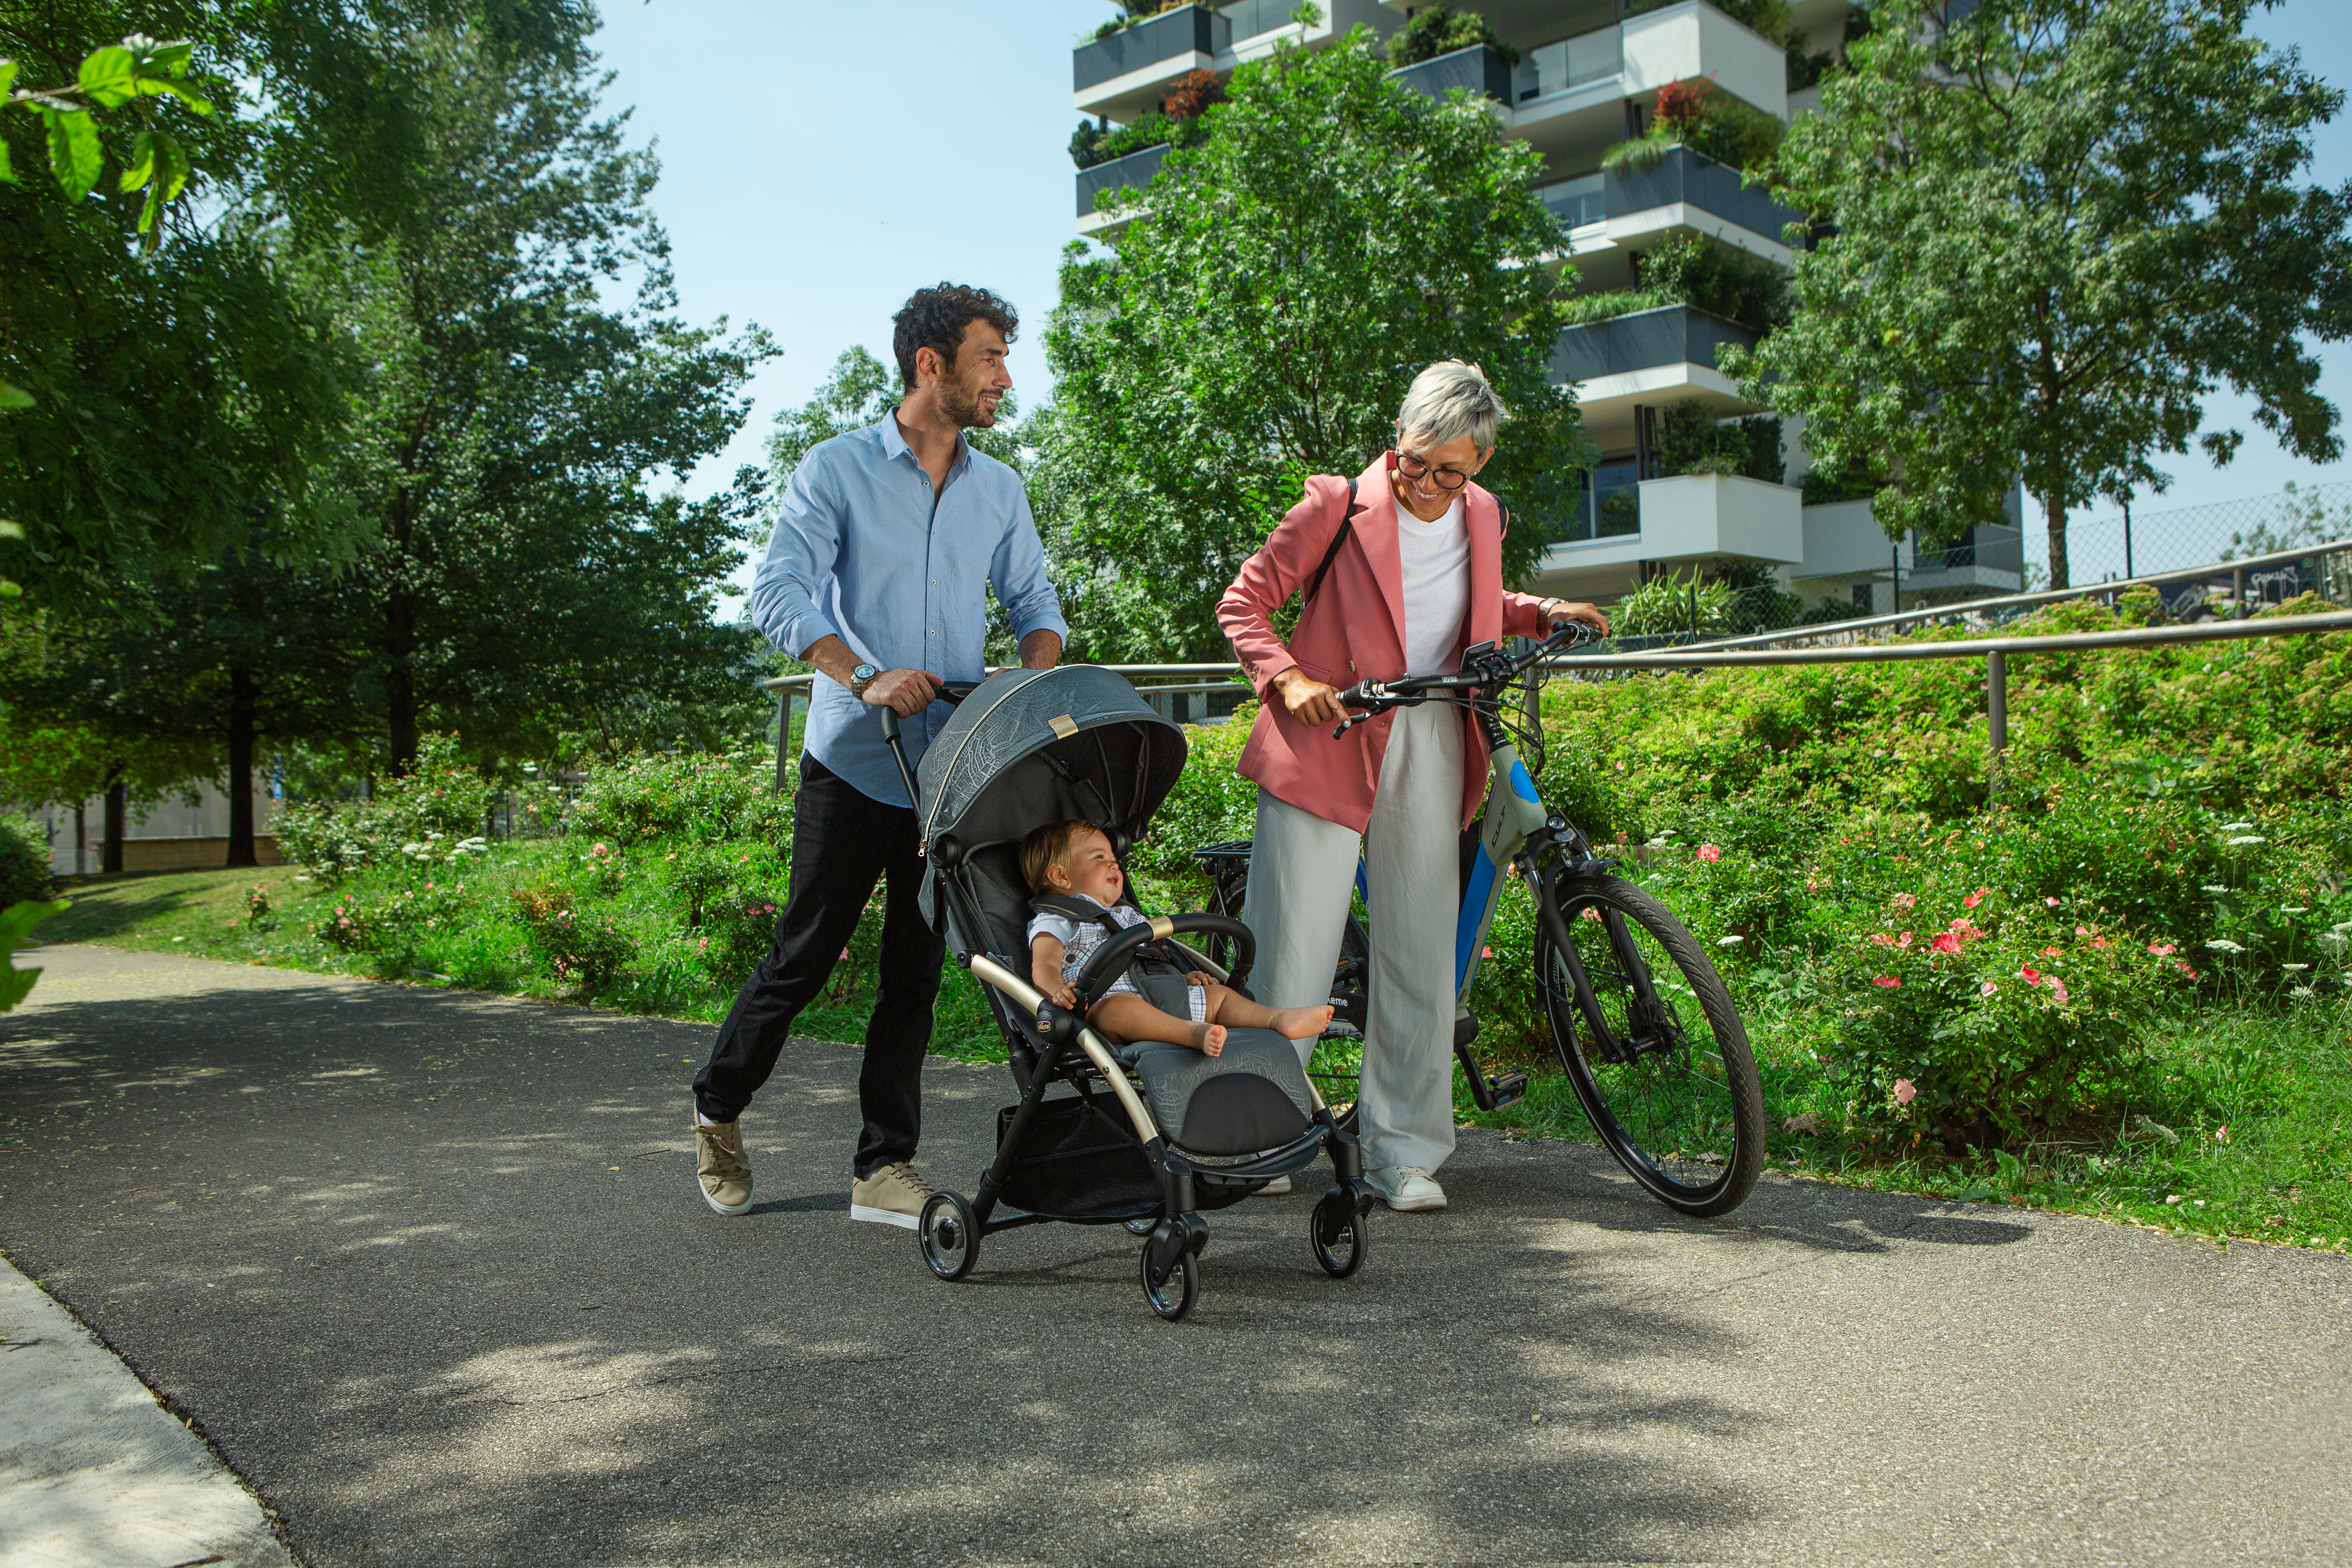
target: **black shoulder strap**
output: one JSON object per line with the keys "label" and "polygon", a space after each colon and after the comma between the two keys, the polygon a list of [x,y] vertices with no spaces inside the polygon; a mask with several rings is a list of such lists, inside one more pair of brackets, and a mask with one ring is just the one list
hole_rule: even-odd
{"label": "black shoulder strap", "polygon": [[1123,929],[1111,913],[1088,900],[1071,895],[1048,893],[1034,896],[1029,903],[1033,912],[1057,914],[1078,922],[1101,924],[1114,935]]}
{"label": "black shoulder strap", "polygon": [[1304,591],[1301,605],[1302,611],[1315,597],[1343,544],[1351,532],[1353,513],[1357,496],[1358,479],[1351,477],[1348,480],[1348,501],[1344,510],[1342,522],[1335,531],[1326,553]]}

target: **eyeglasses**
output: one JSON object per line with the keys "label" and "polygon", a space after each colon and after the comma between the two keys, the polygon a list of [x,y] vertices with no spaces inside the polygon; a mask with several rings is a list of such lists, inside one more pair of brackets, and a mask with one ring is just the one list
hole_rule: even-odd
{"label": "eyeglasses", "polygon": [[1400,451],[1397,462],[1398,471],[1410,479],[1417,481],[1429,478],[1440,489],[1452,490],[1462,489],[1467,483],[1471,476],[1456,468],[1432,468],[1426,462]]}

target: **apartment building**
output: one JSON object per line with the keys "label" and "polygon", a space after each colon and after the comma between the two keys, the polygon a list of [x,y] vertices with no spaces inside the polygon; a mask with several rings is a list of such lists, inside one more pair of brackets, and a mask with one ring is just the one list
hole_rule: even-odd
{"label": "apartment building", "polygon": [[[1577,388],[1586,432],[1602,456],[1585,481],[1585,507],[1557,529],[1538,579],[1541,591],[1608,602],[1653,576],[1761,569],[1811,605],[1825,599],[1869,611],[2017,589],[2022,552],[2012,498],[2011,525],[1982,528],[1958,545],[1926,550],[1889,542],[1865,498],[1804,505],[1805,453],[1795,419],[1781,423],[1778,458],[1749,462],[1742,474],[1672,472],[1658,435],[1664,420],[1730,422],[1769,415],[1717,366],[1719,346],[1756,344],[1757,328],[1687,303],[1610,311],[1610,298],[1595,298],[1591,318],[1561,333],[1551,361],[1556,376]],[[1504,135],[1530,143],[1545,159],[1536,193],[1561,224],[1560,259],[1573,266],[1578,295],[1613,297],[1640,284],[1644,257],[1673,241],[1696,242],[1783,269],[1794,259],[1783,228],[1797,218],[1725,164],[1682,146],[1639,171],[1603,172],[1603,153],[1645,130],[1661,89],[1695,82],[1783,123],[1819,106],[1818,88],[1791,90],[1802,58],[1838,47],[1855,9],[1845,0],[1793,0],[1796,44],[1767,38],[1707,0],[1465,0],[1452,8],[1479,14],[1517,58],[1481,44],[1400,69],[1399,80],[1437,97],[1457,89],[1488,99]],[[1076,47],[1073,104],[1108,129],[1155,112],[1177,79],[1199,69],[1224,73],[1288,41],[1323,47],[1361,24],[1385,40],[1421,7],[1400,0],[1323,0],[1324,19],[1309,26],[1289,20],[1296,0],[1172,8]],[[1095,210],[1101,191],[1147,184],[1166,153],[1154,146],[1077,172],[1077,231],[1106,237],[1113,221]]]}

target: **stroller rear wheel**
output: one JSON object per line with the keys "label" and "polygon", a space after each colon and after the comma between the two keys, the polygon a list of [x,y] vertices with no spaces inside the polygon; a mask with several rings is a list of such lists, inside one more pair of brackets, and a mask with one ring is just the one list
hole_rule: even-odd
{"label": "stroller rear wheel", "polygon": [[1139,1274],[1144,1295],[1156,1315],[1171,1322],[1181,1320],[1191,1310],[1198,1295],[1198,1268],[1195,1257],[1190,1250],[1181,1253],[1175,1265],[1155,1281],[1151,1243],[1148,1240],[1140,1250]]}
{"label": "stroller rear wheel", "polygon": [[1360,1268],[1368,1252],[1368,1236],[1363,1215],[1358,1212],[1351,1194],[1328,1195],[1318,1204],[1310,1217],[1310,1244],[1317,1263],[1326,1273],[1338,1279],[1350,1277]]}
{"label": "stroller rear wheel", "polygon": [[940,1279],[953,1282],[967,1277],[976,1264],[981,1237],[970,1203],[960,1194],[952,1191],[939,1191],[927,1199],[919,1219],[918,1237],[924,1262]]}

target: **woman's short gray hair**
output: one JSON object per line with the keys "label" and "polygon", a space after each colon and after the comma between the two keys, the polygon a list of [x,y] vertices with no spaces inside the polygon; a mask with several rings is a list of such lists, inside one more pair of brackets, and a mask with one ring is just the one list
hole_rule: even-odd
{"label": "woman's short gray hair", "polygon": [[1398,424],[1402,434],[1414,436],[1429,446],[1439,446],[1467,435],[1482,455],[1495,447],[1498,425],[1510,414],[1478,366],[1452,359],[1431,363],[1413,379],[1399,412]]}

